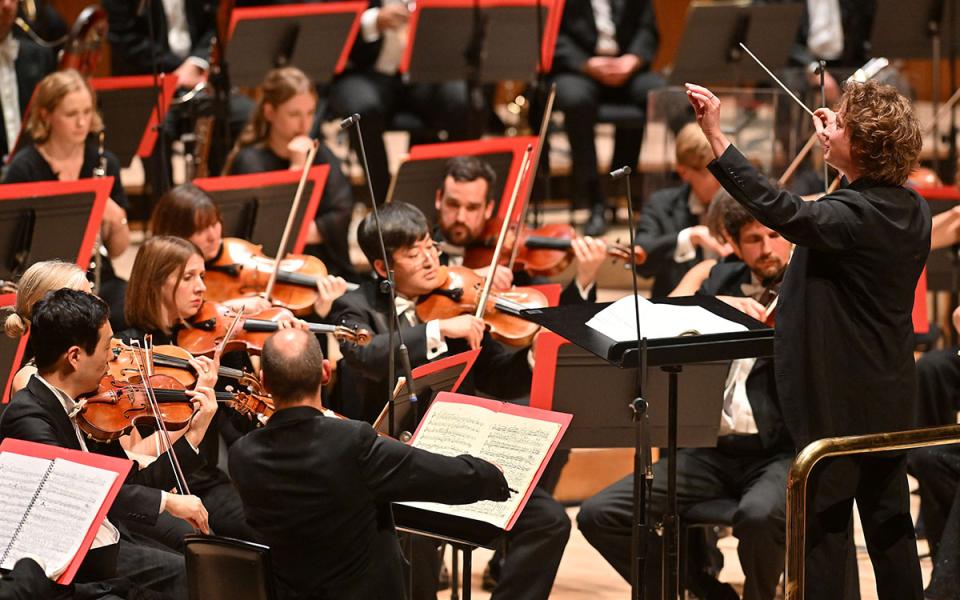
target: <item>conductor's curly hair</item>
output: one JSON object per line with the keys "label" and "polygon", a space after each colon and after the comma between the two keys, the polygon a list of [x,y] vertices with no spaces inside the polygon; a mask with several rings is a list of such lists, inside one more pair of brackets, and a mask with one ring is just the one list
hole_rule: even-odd
{"label": "conductor's curly hair", "polygon": [[843,125],[849,132],[852,158],[861,171],[861,176],[885,184],[898,186],[904,184],[917,163],[922,144],[921,130],[908,99],[898,93],[894,87],[872,81],[862,83],[852,82],[845,85],[838,112]]}

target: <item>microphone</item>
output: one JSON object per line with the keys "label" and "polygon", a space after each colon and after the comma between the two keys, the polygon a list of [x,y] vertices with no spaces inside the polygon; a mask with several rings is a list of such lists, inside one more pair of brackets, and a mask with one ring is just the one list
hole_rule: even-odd
{"label": "microphone", "polygon": [[611,178],[615,180],[620,179],[631,174],[632,170],[629,166],[625,166],[613,171],[609,174]]}
{"label": "microphone", "polygon": [[361,117],[360,115],[356,113],[340,121],[340,129],[343,130],[347,129],[351,127],[356,123],[360,121]]}

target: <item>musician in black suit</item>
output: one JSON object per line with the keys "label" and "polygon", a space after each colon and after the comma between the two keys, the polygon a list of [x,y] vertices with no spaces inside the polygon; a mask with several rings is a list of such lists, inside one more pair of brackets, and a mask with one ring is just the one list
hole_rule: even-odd
{"label": "musician in black suit", "polygon": [[22,127],[22,119],[35,87],[45,76],[57,69],[56,59],[52,51],[39,45],[31,40],[13,34],[12,29],[17,13],[19,3],[12,0],[1,0],[0,5],[0,118],[0,158],[4,159],[10,153]]}
{"label": "musician in black suit", "polygon": [[[447,131],[447,140],[459,140],[467,138],[468,106],[467,84],[462,80],[432,84],[403,82],[397,70],[407,41],[406,30],[410,12],[403,0],[370,0],[368,9],[362,14],[360,30],[351,53],[347,69],[334,80],[329,91],[330,110],[339,118],[358,113],[362,116],[362,128],[375,201],[381,202],[385,199],[390,180],[388,161],[383,136],[394,115],[401,110],[413,112],[433,131]],[[438,139],[424,139],[428,142]]]}
{"label": "musician in black suit", "polygon": [[[915,287],[930,249],[931,219],[928,206],[914,191],[903,187],[921,149],[920,129],[909,102],[888,85],[847,83],[837,113],[821,107],[813,119],[827,159],[851,184],[812,203],[775,187],[732,146],[719,127],[720,100],[708,89],[688,84],[688,97],[717,158],[709,167],[727,191],[761,221],[797,245],[782,286],[775,341],[777,388],[786,424],[799,448],[818,438],[902,430],[912,426],[916,388],[912,320]],[[818,575],[807,579],[807,595],[827,599],[839,596],[845,574],[852,503],[856,500],[881,599],[922,599],[922,583],[909,504],[905,454],[889,454],[835,458],[811,477],[812,505],[807,531],[807,570]]]}
{"label": "musician in black suit", "polygon": [[[207,81],[210,73],[211,44],[217,32],[218,0],[161,0],[142,2],[138,0],[105,0],[102,4],[108,15],[112,73],[116,75],[139,75],[152,73],[154,60],[158,73],[174,73],[178,78],[178,87],[182,90],[189,90]],[[225,157],[253,110],[253,102],[244,95],[230,93],[228,97],[227,116],[228,138],[224,144],[222,135],[212,135],[208,161],[210,174],[221,172]],[[169,143],[195,124],[178,122],[178,116],[170,111],[163,126],[167,134],[166,156],[170,155]],[[158,187],[162,184],[156,180],[165,168],[169,183],[169,165],[160,167],[159,148],[146,166],[149,181]]]}
{"label": "musician in black suit", "polygon": [[[463,265],[464,254],[474,245],[491,245],[486,232],[498,204],[492,195],[496,180],[496,173],[488,163],[475,156],[459,156],[449,160],[435,196],[436,224],[433,238],[440,243],[442,265]],[[570,239],[570,247],[576,262],[576,273],[573,281],[564,287],[559,300],[559,304],[575,304],[596,301],[596,275],[607,255],[605,241],[586,236]],[[493,289],[504,290],[514,285],[524,286],[550,282],[544,277],[533,277],[523,270],[512,272],[505,266],[499,265],[495,268]],[[489,270],[488,266],[473,270],[484,277]],[[510,250],[504,246],[504,257]]]}
{"label": "musician in black suit", "polygon": [[[85,439],[74,415],[80,406],[77,401],[82,394],[96,389],[112,356],[110,340],[112,335],[106,303],[90,294],[62,288],[48,294],[34,306],[30,330],[30,341],[38,371],[14,397],[0,419],[0,438],[12,438],[102,454],[126,459],[126,455],[118,441],[103,443]],[[123,521],[152,524],[162,512],[184,519],[200,530],[207,531],[207,512],[196,496],[167,493],[176,483],[168,456],[163,455],[144,469],[133,467],[98,532],[94,547],[81,568],[96,572],[97,578],[109,578],[115,574],[173,598],[186,595],[184,564],[180,555],[135,542],[126,531]],[[185,474],[194,471],[203,463],[196,450],[217,407],[213,391],[190,393],[201,401],[202,407],[183,436],[172,448]]]}
{"label": "musician in black suit", "polygon": [[729,254],[730,249],[711,234],[706,224],[707,210],[712,200],[720,189],[720,184],[706,168],[712,157],[710,146],[696,125],[692,123],[683,127],[676,136],[676,172],[684,182],[683,186],[661,190],[653,194],[643,208],[636,234],[636,244],[646,250],[647,258],[638,268],[639,274],[655,278],[651,294],[655,297],[667,296],[691,268],[706,257],[717,258]]}
{"label": "musician in black suit", "polygon": [[[469,314],[423,322],[415,314],[416,300],[440,286],[439,254],[424,216],[417,208],[403,202],[392,202],[379,210],[386,248],[391,257],[397,292],[397,309],[404,341],[408,348],[412,368],[437,358],[479,347],[481,351],[461,390],[469,392],[474,388],[494,397],[512,399],[529,393],[531,374],[527,349],[511,352],[489,337],[482,321]],[[496,600],[518,598],[548,598],[569,533],[570,523],[562,507],[545,491],[537,486],[513,528],[506,536],[507,552],[493,596]],[[371,281],[337,299],[332,314],[333,322],[359,326],[373,333],[373,340],[365,346],[341,343],[344,358],[339,369],[356,378],[358,396],[363,397],[365,418],[374,417],[385,404],[391,385],[387,378],[389,342],[387,327],[389,315],[389,296],[382,292],[377,281]],[[415,599],[435,597],[438,566],[435,549],[423,552],[414,549]],[[373,215],[368,215],[358,229],[358,243],[381,278],[385,273]]]}
{"label": "musician in black suit", "polygon": [[[793,444],[779,410],[772,359],[744,359],[733,361],[723,394],[724,400],[717,448],[679,449],[677,460],[677,490],[680,515],[697,503],[726,497],[738,501],[732,530],[739,540],[738,552],[745,575],[744,600],[773,600],[783,567],[786,488],[786,476],[793,459]],[[781,275],[789,257],[790,243],[757,221],[734,201],[723,216],[724,230],[741,261],[722,262],[713,267],[697,294],[716,296],[755,318],[761,318],[765,308],[756,301]],[[630,577],[631,526],[633,517],[633,476],[628,476],[582,504],[577,524],[587,539],[626,580]],[[666,460],[655,464],[650,514],[655,521],[666,511]],[[651,597],[659,596],[660,546],[658,537],[647,549],[646,589]],[[731,592],[713,583],[713,589],[702,590],[706,598],[725,598]]]}
{"label": "musician in black suit", "polygon": [[[564,126],[570,141],[576,199],[590,206],[592,213],[583,233],[595,236],[605,231],[605,201],[600,184],[594,136],[598,105],[602,102],[630,103],[646,109],[648,91],[664,86],[664,79],[650,69],[659,44],[659,35],[652,0],[570,0],[565,4],[554,56],[553,78],[557,85],[556,108],[564,113]],[[636,166],[642,142],[643,129],[617,129],[613,161],[614,166]]]}
{"label": "musician in black suit", "polygon": [[369,424],[324,415],[320,387],[329,378],[330,368],[315,337],[302,330],[287,329],[272,336],[265,344],[262,355],[262,380],[277,409],[265,427],[245,435],[230,448],[229,468],[243,500],[248,522],[270,548],[280,598],[391,600],[406,597],[402,571],[403,563],[389,502],[418,500],[457,504],[485,500],[505,501],[510,495],[503,475],[494,465],[470,456],[447,457],[410,447],[392,439],[379,437]]}

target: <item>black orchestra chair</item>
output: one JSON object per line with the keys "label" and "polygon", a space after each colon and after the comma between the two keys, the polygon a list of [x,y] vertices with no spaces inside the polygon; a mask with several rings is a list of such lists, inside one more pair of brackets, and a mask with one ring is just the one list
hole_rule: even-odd
{"label": "black orchestra chair", "polygon": [[684,512],[680,519],[681,560],[680,573],[680,583],[679,588],[684,595],[688,589],[688,556],[687,547],[689,547],[691,530],[731,526],[738,506],[737,501],[727,498],[723,498],[701,502],[692,506]]}
{"label": "black orchestra chair", "polygon": [[247,600],[275,600],[269,547],[241,540],[226,537],[202,535],[187,535],[185,539],[185,553],[188,587],[190,600],[234,600],[240,598]]}

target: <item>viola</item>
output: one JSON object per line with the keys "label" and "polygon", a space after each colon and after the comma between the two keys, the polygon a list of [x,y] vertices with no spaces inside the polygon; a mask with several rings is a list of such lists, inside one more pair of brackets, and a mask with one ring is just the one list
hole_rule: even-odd
{"label": "viola", "polygon": [[[520,310],[531,308],[543,308],[549,305],[544,294],[535,288],[517,287],[507,291],[492,291],[488,297],[483,320],[490,328],[491,336],[509,346],[528,346],[539,329],[539,325],[525,320],[517,316]],[[432,293],[422,296],[417,302],[416,313],[422,321],[450,318],[464,314],[475,314],[485,280],[467,267],[440,267],[440,284]]]}
{"label": "viola", "polygon": [[[207,288],[206,296],[211,300],[221,302],[235,298],[259,295],[264,292],[275,266],[275,260],[264,255],[261,246],[236,238],[224,238],[220,255],[206,270],[205,281]],[[298,316],[303,316],[311,313],[318,296],[317,281],[329,273],[321,259],[307,255],[289,254],[281,261],[276,283],[270,298],[274,304],[288,309]],[[356,284],[348,284],[348,289],[356,289]]]}
{"label": "viola", "polygon": [[[225,305],[214,302],[205,302],[200,309],[187,323],[187,327],[177,333],[177,345],[194,355],[205,356],[212,356],[223,341],[231,324],[238,314]],[[241,316],[234,336],[226,342],[223,351],[227,352],[239,350],[254,354],[259,354],[268,338],[279,329],[279,321],[293,319],[293,313],[277,306],[249,316]],[[369,343],[371,336],[367,330],[339,325],[308,323],[309,330],[315,334],[332,334],[339,340],[352,342],[359,345]]]}
{"label": "viola", "polygon": [[[101,380],[98,393],[83,400],[84,405],[77,416],[77,424],[83,432],[96,441],[109,442],[129,433],[136,426],[143,425],[148,427],[157,425],[158,416],[168,431],[178,431],[188,426],[196,410],[195,401],[187,394],[184,385],[171,376],[157,374],[149,377],[149,385],[153,390],[159,409],[159,416],[151,409],[144,385],[138,376],[129,380],[119,380],[108,374]],[[243,414],[255,414],[263,402],[262,396],[256,394],[216,392],[217,401],[229,404]]]}
{"label": "viola", "polygon": [[[570,242],[578,236],[570,224],[546,224],[536,229],[521,228],[519,236],[512,240],[508,237],[500,264],[508,265],[515,244],[519,244],[516,253],[513,269],[517,271],[525,271],[532,276],[554,276],[565,270],[575,256]],[[466,249],[463,265],[474,269],[488,266],[491,262],[498,233],[503,225],[500,218],[488,221],[478,242]],[[628,245],[605,241],[608,256],[642,265],[646,258],[646,251],[637,247],[632,253]]]}

